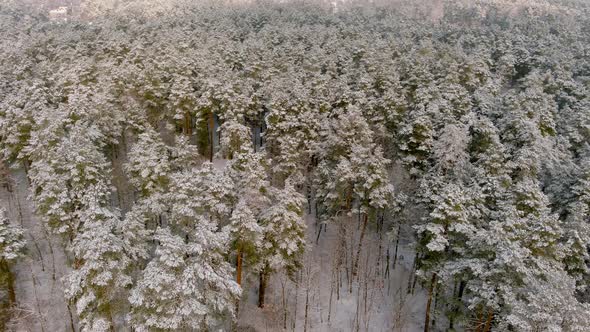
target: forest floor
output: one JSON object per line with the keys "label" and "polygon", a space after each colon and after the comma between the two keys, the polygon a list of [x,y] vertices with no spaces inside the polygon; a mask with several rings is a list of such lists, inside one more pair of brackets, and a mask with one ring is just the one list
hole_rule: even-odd
{"label": "forest floor", "polygon": [[[415,282],[409,282],[412,269],[414,253],[402,236],[397,254],[398,258],[394,265],[395,242],[385,238],[380,239],[376,232],[369,230],[363,241],[357,276],[351,279],[354,262],[349,258],[357,253],[360,228],[355,218],[343,217],[338,224],[328,224],[318,239],[317,232],[319,228],[312,216],[308,214],[308,246],[303,269],[291,281],[283,271],[273,274],[269,283],[265,308],[261,309],[257,307],[258,279],[251,275],[244,285],[244,291],[248,296],[243,297],[238,318],[240,330],[261,332],[274,331],[368,331],[372,332],[391,331],[418,331],[423,328],[424,310],[426,299],[425,291],[416,284],[413,293],[406,290]],[[341,251],[345,257],[338,268],[338,255]]]}
{"label": "forest floor", "polygon": [[70,331],[74,323],[75,308],[69,308],[64,296],[64,289],[63,278],[67,273],[66,257],[60,240],[49,232],[39,221],[35,214],[29,197],[30,189],[24,169],[12,170],[8,187],[0,187],[0,203],[6,207],[10,219],[26,230],[25,237],[27,243],[25,259],[21,260],[13,269],[16,282],[15,286],[17,302],[16,308],[11,309],[11,320],[7,329],[17,331],[39,331],[43,332],[60,331]]}

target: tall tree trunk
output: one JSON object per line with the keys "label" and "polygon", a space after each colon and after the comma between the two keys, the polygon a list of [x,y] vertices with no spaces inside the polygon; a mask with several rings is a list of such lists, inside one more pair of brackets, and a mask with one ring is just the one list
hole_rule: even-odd
{"label": "tall tree trunk", "polygon": [[352,273],[353,277],[356,277],[358,273],[358,268],[360,256],[362,248],[363,240],[365,235],[368,222],[368,215],[369,214],[365,213],[360,236],[359,241],[358,247],[355,259]]}
{"label": "tall tree trunk", "polygon": [[10,320],[11,316],[11,309],[16,303],[16,295],[14,285],[14,278],[10,270],[8,262],[3,259],[0,262],[0,276],[3,282],[2,287],[7,291],[8,295],[8,302],[4,298],[0,303],[0,330],[7,330],[6,325]]}
{"label": "tall tree trunk", "polygon": [[68,302],[67,307],[69,316],[69,320],[71,332],[76,332],[73,315],[72,313],[71,306]]}
{"label": "tall tree trunk", "polygon": [[243,251],[239,247],[237,251],[236,271],[237,275],[236,276],[236,281],[239,286],[241,286],[242,276],[243,253]]}
{"label": "tall tree trunk", "polygon": [[306,294],[306,298],[304,316],[304,332],[308,331],[307,330],[307,328],[309,305],[309,291],[310,293],[309,286],[309,282],[307,283]]}
{"label": "tall tree trunk", "polygon": [[285,276],[286,277],[281,280],[282,299],[282,303],[283,309],[282,307],[283,313],[283,330],[287,331],[287,327],[288,307],[288,300],[286,295],[287,277]]}
{"label": "tall tree trunk", "polygon": [[188,112],[185,113],[184,133],[185,135],[190,136],[192,135],[192,117],[190,113]]}
{"label": "tall tree trunk", "polygon": [[336,264],[333,264],[332,267],[331,279],[330,290],[329,300],[328,315],[327,319],[328,323],[328,325],[330,325],[331,319],[331,315],[333,298],[334,288],[337,287],[337,280],[334,279],[337,278]]}
{"label": "tall tree trunk", "polygon": [[109,330],[110,332],[114,332],[115,330],[115,324],[113,316],[112,309],[110,304],[108,304],[104,307],[103,311],[107,318],[109,322]]}
{"label": "tall tree trunk", "polygon": [[490,332],[491,330],[492,323],[494,314],[493,309],[490,309],[488,313],[488,315],[483,332]]}
{"label": "tall tree trunk", "polygon": [[292,324],[293,330],[294,332],[296,328],[298,303],[298,298],[299,284],[301,280],[301,271],[300,271],[296,273],[295,284],[295,297],[294,310]]}
{"label": "tall tree trunk", "polygon": [[[236,269],[236,280],[237,284],[241,287],[242,275],[242,270],[243,252],[239,246],[237,250]],[[240,307],[240,298],[236,299],[236,321],[235,328],[237,331],[237,321],[239,313]]]}
{"label": "tall tree trunk", "polygon": [[[308,209],[308,214],[311,215],[312,213],[313,193],[313,185],[312,181],[313,181],[311,164],[310,166],[309,164],[306,169],[305,180],[306,189],[306,193]],[[316,218],[316,223],[317,225],[318,221]]]}
{"label": "tall tree trunk", "polygon": [[384,217],[382,213],[380,220],[379,227],[378,226],[379,239],[377,256],[376,267],[376,274],[381,274],[382,256],[383,258],[382,249],[382,233],[383,235],[382,229],[383,227]]}
{"label": "tall tree trunk", "polygon": [[384,278],[388,279],[390,268],[390,251],[389,246],[386,251],[386,266],[384,272]]}
{"label": "tall tree trunk", "polygon": [[453,311],[454,312],[450,315],[449,324],[449,330],[455,329],[454,328],[454,320],[458,313],[460,308],[460,303],[462,302],[462,298],[466,285],[466,281],[462,280],[461,280],[459,284],[459,289],[456,297],[457,301],[457,304],[454,304]]}
{"label": "tall tree trunk", "polygon": [[399,244],[400,234],[401,229],[401,225],[398,225],[398,229],[397,231],[395,249],[394,254],[393,265],[393,269],[395,269],[397,261]]}
{"label": "tall tree trunk", "polygon": [[345,203],[345,208],[346,210],[350,210],[351,209],[352,201],[352,197],[353,191],[352,187],[349,187],[346,192]]}
{"label": "tall tree trunk", "polygon": [[208,117],[209,138],[210,147],[209,160],[211,162],[213,162],[214,146],[214,116],[213,112],[209,112]]}
{"label": "tall tree trunk", "polygon": [[6,260],[2,259],[0,262],[0,269],[2,274],[6,276],[6,285],[5,285],[7,290],[9,303],[9,306],[13,306],[16,302],[16,294],[15,290],[14,285],[15,282],[14,277],[10,269],[8,262]]}
{"label": "tall tree trunk", "polygon": [[260,308],[264,308],[265,300],[265,295],[267,284],[269,271],[268,273],[268,268],[266,265],[261,271],[259,277],[259,290],[258,307]]}
{"label": "tall tree trunk", "polygon": [[[455,316],[454,318],[455,308],[455,304],[451,302],[447,304],[447,307],[450,307],[450,314],[448,315],[449,321],[449,327],[446,329],[449,331],[453,331],[454,327],[454,322]],[[455,299],[457,298],[457,287],[458,283],[456,279],[455,280],[453,284],[453,289],[452,298]]]}
{"label": "tall tree trunk", "polygon": [[[23,163],[23,168],[25,172],[25,173],[27,176],[28,177],[29,173],[30,166],[30,162],[28,160],[24,160]],[[29,180],[30,183],[30,178],[27,179]]]}
{"label": "tall tree trunk", "polygon": [[415,277],[415,270],[417,263],[418,257],[418,253],[416,253],[414,257],[414,259],[412,267],[410,272],[409,275],[407,291],[407,292],[409,295],[412,291],[413,285],[413,281]]}
{"label": "tall tree trunk", "polygon": [[440,287],[435,287],[434,292],[434,298],[433,313],[431,323],[431,328],[434,329],[435,329],[436,325],[436,320],[438,311],[438,307],[440,304]]}
{"label": "tall tree trunk", "polygon": [[429,332],[430,324],[430,314],[433,294],[435,287],[437,275],[436,273],[433,273],[430,284],[429,288],[427,304],[426,305],[426,309],[424,327],[424,332]]}
{"label": "tall tree trunk", "polygon": [[481,306],[478,314],[477,315],[477,319],[475,329],[474,331],[477,332],[481,332],[484,324],[483,322],[484,310],[483,306]]}

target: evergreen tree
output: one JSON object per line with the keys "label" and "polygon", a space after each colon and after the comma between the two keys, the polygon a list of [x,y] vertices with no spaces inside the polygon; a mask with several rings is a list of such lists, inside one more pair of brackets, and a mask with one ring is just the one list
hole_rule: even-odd
{"label": "evergreen tree", "polygon": [[156,230],[155,238],[158,242],[155,259],[151,260],[143,271],[129,298],[132,307],[131,316],[132,325],[139,330],[180,330],[190,328],[198,329],[218,326],[225,314],[233,314],[235,301],[240,293],[240,288],[232,279],[232,269],[223,256],[229,245],[229,232],[220,226],[229,219],[231,183],[208,162],[201,167],[174,174],[171,178],[170,190],[166,197],[170,210],[166,224]]}
{"label": "evergreen tree", "polygon": [[261,225],[263,228],[263,234],[262,245],[259,253],[261,257],[259,265],[260,272],[259,307],[264,307],[265,301],[265,290],[268,284],[268,278],[272,272],[281,269],[285,269],[289,272],[293,272],[301,267],[301,259],[306,247],[305,234],[306,225],[303,216],[303,205],[305,201],[303,196],[298,192],[288,180],[283,189],[275,188],[271,188],[270,194],[272,198],[271,205],[269,209],[265,211],[261,217]]}
{"label": "evergreen tree", "polygon": [[8,306],[16,304],[15,280],[10,267],[23,255],[25,249],[26,243],[24,239],[24,230],[19,227],[12,225],[6,215],[6,210],[2,207],[0,207],[0,281],[3,287],[7,291],[8,297]]}

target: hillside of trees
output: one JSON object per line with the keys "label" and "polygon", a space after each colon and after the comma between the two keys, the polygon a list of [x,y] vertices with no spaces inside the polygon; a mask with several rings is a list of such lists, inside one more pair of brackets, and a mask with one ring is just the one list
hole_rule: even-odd
{"label": "hillside of trees", "polygon": [[438,1],[436,12],[420,1],[345,2],[293,1],[208,2],[139,0],[123,2],[83,1],[84,16],[66,21],[52,22],[45,11],[11,0],[0,0],[0,331],[354,331],[590,331],[590,41],[590,2],[571,0],[537,1]]}

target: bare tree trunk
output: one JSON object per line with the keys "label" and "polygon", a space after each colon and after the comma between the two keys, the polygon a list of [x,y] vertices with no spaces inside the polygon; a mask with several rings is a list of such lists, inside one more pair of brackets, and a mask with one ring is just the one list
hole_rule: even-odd
{"label": "bare tree trunk", "polygon": [[366,318],[367,316],[367,302],[369,294],[369,277],[370,273],[369,268],[369,255],[367,252],[367,257],[364,268],[365,268],[363,279],[364,279],[363,284],[363,290],[365,294],[363,298],[363,314]]}
{"label": "bare tree trunk", "polygon": [[109,330],[112,332],[116,331],[115,330],[115,323],[113,317],[111,306],[109,305],[106,310],[107,316],[109,320],[110,324]]}
{"label": "bare tree trunk", "polygon": [[258,307],[260,308],[264,308],[265,302],[265,295],[267,284],[269,271],[268,273],[268,268],[266,265],[261,271],[259,275],[259,290]]}
{"label": "bare tree trunk", "polygon": [[476,325],[474,331],[476,332],[480,332],[482,331],[483,323],[483,321],[482,323],[484,313],[483,312],[484,310],[483,305],[480,309],[478,315],[477,313],[477,318]]}
{"label": "bare tree trunk", "polygon": [[283,279],[281,284],[282,288],[282,295],[283,315],[283,329],[286,330],[287,328],[287,311],[288,313],[287,306],[288,302],[287,300],[286,291],[285,293],[287,282],[287,278],[286,275],[284,279]]}
{"label": "bare tree trunk", "polygon": [[351,295],[353,292],[353,284],[354,278],[353,273],[354,265],[353,256],[354,254],[353,243],[352,241],[350,245],[351,251],[350,253],[351,257],[350,266],[349,268],[350,270],[348,282],[349,292]]}
{"label": "bare tree trunk", "polygon": [[401,225],[398,225],[398,229],[397,231],[395,249],[394,254],[393,265],[393,269],[395,269],[398,255],[398,251],[400,235]]}
{"label": "bare tree trunk", "polygon": [[192,117],[190,113],[186,111],[185,115],[184,134],[188,136],[191,136],[192,134]]}
{"label": "bare tree trunk", "polygon": [[72,313],[70,304],[68,302],[67,306],[69,317],[70,323],[70,327],[72,332],[76,332],[74,321],[73,315]]}
{"label": "bare tree trunk", "polygon": [[[23,168],[28,179],[29,174],[30,164],[28,160],[24,160],[22,164],[23,164]],[[30,178],[29,181],[30,183]]]}
{"label": "bare tree trunk", "polygon": [[334,287],[337,287],[337,280],[334,279],[337,278],[336,269],[335,271],[335,266],[333,266],[332,275],[331,285],[330,289],[329,304],[327,322],[328,320],[328,325],[330,325],[331,317],[332,305],[333,299]]}
{"label": "bare tree trunk", "polygon": [[[352,278],[350,274],[349,263],[348,245],[345,239],[343,241],[344,262],[345,265],[344,265],[346,277],[346,285],[350,284]],[[344,232],[346,232],[345,229]],[[346,236],[346,234],[343,235]]]}
{"label": "bare tree trunk", "polygon": [[440,288],[442,287],[435,287],[434,294],[434,299],[433,312],[431,324],[431,327],[434,329],[436,325],[436,320],[438,311],[438,307],[440,304],[440,300],[439,302],[440,296]]}
{"label": "bare tree trunk", "polygon": [[8,294],[9,306],[12,306],[16,304],[16,294],[14,284],[15,282],[14,277],[11,271],[8,263],[6,260],[2,259],[1,261],[0,259],[0,268],[1,274],[5,276],[6,278],[5,280],[7,292]]}
{"label": "bare tree trunk", "polygon": [[347,190],[346,196],[345,203],[346,210],[350,210],[352,202],[353,187],[349,187]]}
{"label": "bare tree trunk", "polygon": [[453,312],[450,317],[449,322],[449,328],[450,330],[454,329],[454,320],[456,316],[458,313],[460,304],[462,300],[462,298],[466,284],[466,282],[462,280],[459,283],[459,288],[458,293],[456,297],[457,301],[457,305],[456,303],[453,308]]}
{"label": "bare tree trunk", "polygon": [[[322,230],[322,226],[325,225],[320,223],[319,226],[317,235],[315,243],[316,243],[317,246],[319,244],[319,240]],[[317,220],[316,218],[316,222],[317,224]]]}
{"label": "bare tree trunk", "polygon": [[394,312],[394,322],[393,326],[395,330],[399,331],[403,331],[406,323],[406,316],[404,315],[406,302],[409,293],[403,291],[403,288],[400,287],[396,292],[396,295],[399,295],[399,301],[395,307]]}
{"label": "bare tree trunk", "polygon": [[209,112],[208,117],[209,137],[210,148],[209,161],[213,163],[214,145],[214,116],[213,112]]}
{"label": "bare tree trunk", "polygon": [[483,332],[490,332],[491,330],[492,323],[494,314],[493,309],[490,309],[488,313],[488,315]]}
{"label": "bare tree trunk", "polygon": [[38,285],[37,278],[32,267],[32,264],[29,264],[29,269],[31,276],[31,277],[33,284],[33,291],[35,299],[36,304],[37,314],[40,318],[39,321],[41,329],[41,332],[45,332],[46,331],[45,326],[45,319],[41,311],[41,306],[39,298],[37,288],[38,290]]}
{"label": "bare tree trunk", "polygon": [[315,211],[315,216],[317,220],[318,217],[318,201],[316,200],[314,201]]}
{"label": "bare tree trunk", "polygon": [[368,291],[369,279],[369,270],[367,265],[365,268],[365,273],[363,287],[364,294],[363,301],[363,310],[364,318],[366,321],[367,313]]}
{"label": "bare tree trunk", "polygon": [[384,278],[387,279],[389,275],[390,267],[390,250],[388,246],[386,253],[386,266],[384,272]]}
{"label": "bare tree trunk", "polygon": [[33,232],[29,232],[29,237],[31,238],[31,242],[32,241],[36,251],[39,256],[39,261],[41,264],[41,271],[44,272],[45,272],[45,267],[44,258],[41,251],[36,238],[34,237]]}
{"label": "bare tree trunk", "polygon": [[309,285],[307,285],[306,290],[306,297],[304,319],[304,332],[308,331],[307,330],[308,315],[309,305]]}
{"label": "bare tree trunk", "polygon": [[429,332],[430,322],[430,315],[432,300],[434,290],[437,276],[436,273],[433,273],[429,287],[428,298],[426,306],[425,321],[424,332]]}
{"label": "bare tree trunk", "polygon": [[365,213],[361,231],[359,241],[358,247],[354,263],[352,273],[353,277],[356,277],[358,273],[358,268],[360,256],[362,248],[363,240],[365,235],[368,222],[368,215],[369,214]]}
{"label": "bare tree trunk", "polygon": [[[455,304],[451,302],[451,304],[447,303],[447,307],[450,307],[448,318],[449,318],[449,326],[447,330],[451,330],[452,332],[454,325],[454,314]],[[455,299],[457,298],[457,289],[458,283],[456,279],[454,280],[453,287],[452,298]]]}
{"label": "bare tree trunk", "polygon": [[[322,312],[323,307],[321,294],[321,290],[322,288],[319,282],[314,284],[318,285],[317,286],[317,308],[319,313],[320,319],[320,323],[323,324],[323,310]],[[323,262],[320,263],[323,265]],[[314,297],[315,299],[315,295],[314,293]]]}
{"label": "bare tree trunk", "polygon": [[6,260],[2,259],[0,262],[0,276],[3,282],[2,288],[5,288],[8,295],[8,302],[0,301],[0,328],[3,331],[7,330],[6,325],[10,320],[11,313],[11,309],[16,303],[16,293],[14,289],[14,277]]}
{"label": "bare tree trunk", "polygon": [[412,291],[412,283],[415,277],[414,274],[415,269],[418,255],[417,253],[414,258],[414,259],[411,270],[410,271],[408,281],[407,293],[410,294]]}
{"label": "bare tree trunk", "polygon": [[[416,276],[416,269],[418,268],[418,264],[420,257],[418,254],[419,253],[416,253],[412,269],[410,276],[410,281],[412,281],[411,288],[409,291],[410,292],[413,294],[414,294],[416,284],[418,279]],[[412,280],[413,277],[413,282]]]}
{"label": "bare tree trunk", "polygon": [[382,231],[384,219],[383,215],[381,215],[378,231],[379,235],[379,239],[377,256],[376,267],[377,274],[381,275],[380,274],[382,262],[383,252],[382,254],[383,248]]}
{"label": "bare tree trunk", "polygon": [[[243,252],[239,246],[237,250],[236,265],[236,281],[237,283],[241,288],[242,284],[242,270]],[[239,297],[236,301],[236,319],[238,318],[240,307],[240,301]],[[235,325],[236,331],[237,329],[237,321]]]}
{"label": "bare tree trunk", "polygon": [[411,291],[413,295],[415,290],[415,289],[418,278],[415,275],[412,285],[412,289]]}
{"label": "bare tree trunk", "polygon": [[345,241],[346,243],[345,237],[344,228],[341,222],[338,231],[339,237],[338,250],[336,254],[337,255],[336,268],[336,288],[337,300],[340,300],[340,289],[342,285],[341,267],[344,261],[343,256],[345,253]]}
{"label": "bare tree trunk", "polygon": [[56,271],[55,260],[55,256],[51,239],[46,227],[43,227],[45,238],[47,242],[51,259],[52,267],[52,282],[53,280],[52,287],[52,292],[56,281]]}
{"label": "bare tree trunk", "polygon": [[294,332],[296,328],[297,317],[298,301],[299,282],[300,284],[301,274],[303,272],[298,272],[296,277],[295,284],[295,303],[293,317],[293,322],[292,327]]}
{"label": "bare tree trunk", "polygon": [[237,273],[236,277],[236,281],[239,286],[241,286],[242,282],[242,272],[243,256],[243,252],[240,247],[237,249],[236,268],[236,273]]}
{"label": "bare tree trunk", "polygon": [[[368,309],[365,314],[365,331],[369,331],[370,329],[369,328],[371,324],[370,321],[371,321],[372,313],[374,312],[373,307],[373,306],[375,302],[375,298],[376,286],[375,288],[376,277],[380,273],[376,270],[371,269],[370,273],[371,285],[370,293],[367,294],[369,300]],[[369,270],[368,267],[368,261],[367,264],[367,270]]]}
{"label": "bare tree trunk", "polygon": [[[308,166],[308,172],[307,170],[308,175],[306,177],[306,188],[307,194],[308,210],[308,214],[311,215],[312,213],[313,192],[312,188],[311,177],[310,174],[309,176],[310,171]],[[317,217],[316,219],[316,224],[317,222]]]}

